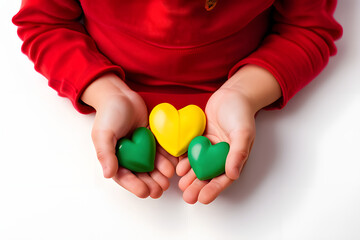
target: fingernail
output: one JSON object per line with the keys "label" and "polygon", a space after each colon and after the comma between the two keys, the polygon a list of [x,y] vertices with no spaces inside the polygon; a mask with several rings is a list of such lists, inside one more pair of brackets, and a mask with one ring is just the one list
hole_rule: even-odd
{"label": "fingernail", "polygon": [[240,168],[236,168],[236,178],[238,178],[240,174]]}
{"label": "fingernail", "polygon": [[245,163],[244,161],[238,169],[238,177],[239,177],[245,164],[243,163]]}
{"label": "fingernail", "polygon": [[108,175],[108,169],[110,169],[106,166],[103,166],[103,174],[105,178],[109,178]]}

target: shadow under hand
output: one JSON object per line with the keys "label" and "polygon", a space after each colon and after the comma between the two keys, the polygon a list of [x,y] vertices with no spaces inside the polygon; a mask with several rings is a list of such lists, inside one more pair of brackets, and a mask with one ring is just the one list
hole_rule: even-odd
{"label": "shadow under hand", "polygon": [[260,113],[257,119],[257,135],[249,158],[238,180],[235,181],[229,188],[224,191],[222,195],[227,202],[235,204],[239,204],[247,199],[255,191],[257,191],[259,185],[264,182],[268,174],[271,170],[276,161],[278,149],[277,148],[276,131],[273,125],[277,117],[274,115],[270,115],[264,116]]}

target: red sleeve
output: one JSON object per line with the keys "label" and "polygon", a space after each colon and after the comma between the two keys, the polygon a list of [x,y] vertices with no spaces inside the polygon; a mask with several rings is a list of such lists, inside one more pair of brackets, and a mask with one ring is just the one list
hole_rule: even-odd
{"label": "red sleeve", "polygon": [[342,33],[342,27],[334,20],[333,15],[337,1],[333,0],[278,0],[274,2],[273,11],[273,24],[271,30],[258,49],[234,66],[229,73],[229,77],[233,75],[240,67],[246,64],[255,64],[265,68],[273,74],[281,86],[283,97],[266,109],[276,109],[283,108],[290,99],[301,89],[320,73],[327,63],[330,56],[336,54],[335,40],[341,37]]}
{"label": "red sleeve", "polygon": [[113,64],[102,54],[98,50],[92,38],[89,36],[81,23],[82,10],[77,0],[23,0],[20,11],[14,17],[12,22],[18,26],[18,34],[23,41],[22,50],[35,64],[35,69],[46,77],[49,81],[49,85],[57,91],[59,95],[70,99],[77,110],[82,113],[88,113],[94,110],[80,101],[80,97],[85,88],[94,80],[98,77],[108,72],[114,72],[124,79],[124,72],[120,67]]}

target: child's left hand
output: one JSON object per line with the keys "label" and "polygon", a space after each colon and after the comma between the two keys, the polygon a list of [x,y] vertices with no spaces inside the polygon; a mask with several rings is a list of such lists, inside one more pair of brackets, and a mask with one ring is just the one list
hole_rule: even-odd
{"label": "child's left hand", "polygon": [[224,141],[230,144],[230,150],[226,160],[225,173],[208,181],[202,181],[196,178],[195,172],[191,169],[189,161],[187,157],[183,157],[178,164],[176,170],[177,174],[182,177],[179,182],[179,186],[183,193],[184,200],[188,203],[193,204],[198,201],[205,204],[212,202],[217,196],[235,180],[239,177],[241,171],[250,153],[255,137],[255,114],[262,108],[272,103],[281,97],[281,90],[279,85],[272,74],[263,68],[253,65],[246,65],[236,73],[218,90],[211,96],[207,104],[205,111],[207,118],[207,125],[204,136],[208,137],[213,144]]}
{"label": "child's left hand", "polygon": [[254,117],[255,113],[246,97],[241,93],[231,89],[218,89],[209,100],[206,107],[207,125],[204,136],[208,137],[213,144],[223,141],[230,143],[230,149],[226,163],[226,173],[214,178],[210,181],[202,181],[196,178],[194,171],[191,168],[187,157],[183,158],[177,166],[177,174],[182,177],[179,182],[179,186],[183,192],[183,197],[186,202],[193,204],[198,201],[202,203],[207,204],[211,202],[238,177],[243,166],[249,155],[255,136],[255,122]]}

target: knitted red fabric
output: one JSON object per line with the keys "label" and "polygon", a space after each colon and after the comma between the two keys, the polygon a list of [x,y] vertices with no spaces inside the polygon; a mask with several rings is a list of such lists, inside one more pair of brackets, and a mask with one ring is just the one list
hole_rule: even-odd
{"label": "knitted red fabric", "polygon": [[22,50],[35,63],[35,69],[44,75],[49,81],[49,85],[62,96],[68,97],[79,112],[88,113],[94,110],[79,100],[82,93],[87,86],[98,77],[108,72],[115,72],[133,89],[142,95],[150,111],[154,105],[163,102],[169,102],[179,108],[189,104],[196,104],[203,108],[211,94],[238,69],[245,64],[256,64],[269,70],[277,79],[282,89],[283,97],[268,108],[282,108],[293,95],[313,79],[326,65],[330,56],[336,53],[334,41],[342,35],[342,28],[333,18],[336,0],[285,0],[219,1],[212,11],[205,11],[204,0],[134,0],[130,1],[108,0],[23,0],[20,11],[12,20],[18,27],[18,34],[24,42]]}

